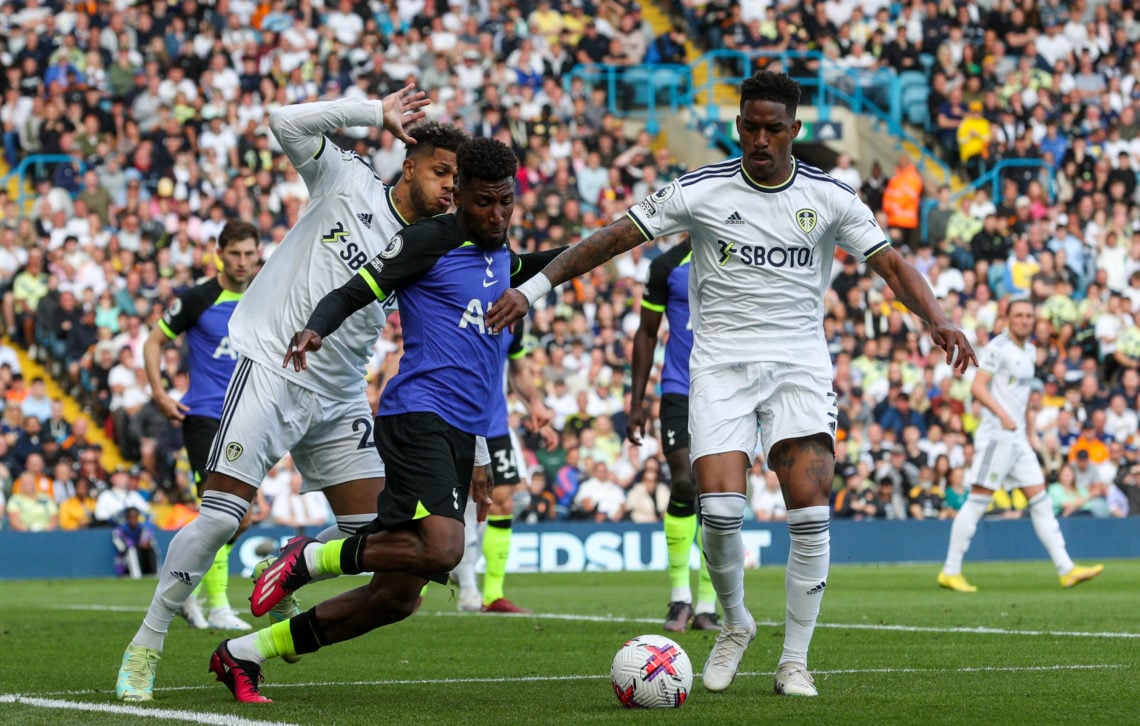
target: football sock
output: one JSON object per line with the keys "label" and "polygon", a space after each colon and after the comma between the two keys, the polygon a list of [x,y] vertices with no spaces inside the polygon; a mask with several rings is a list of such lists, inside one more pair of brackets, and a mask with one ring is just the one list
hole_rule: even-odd
{"label": "football sock", "polygon": [[205,598],[208,610],[223,607],[229,607],[227,596],[227,589],[229,570],[229,556],[232,546],[227,543],[219,549],[211,566],[204,574],[199,587]]}
{"label": "football sock", "polygon": [[376,514],[359,514],[336,516],[336,524],[328,527],[316,535],[315,539],[323,543],[352,536],[362,527],[370,523],[376,519]]}
{"label": "football sock", "polygon": [[1031,499],[1028,504],[1032,523],[1037,535],[1053,562],[1059,575],[1065,575],[1073,569],[1074,564],[1068,553],[1060,527],[1053,510],[1051,499],[1046,491],[1042,491]]}
{"label": "football sock", "polygon": [[725,627],[742,626],[748,622],[749,615],[744,600],[743,545],[740,532],[742,525],[746,499],[743,494],[729,492],[700,495],[700,506],[703,529],[703,545],[709,575],[724,612]]}
{"label": "football sock", "polygon": [[807,665],[807,653],[817,620],[828,574],[830,555],[829,520],[829,506],[815,506],[788,511],[788,526],[790,541],[790,549],[786,572],[786,617],[784,646],[779,663],[791,662]]}
{"label": "football sock", "polygon": [[324,633],[316,614],[315,607],[278,625],[288,625],[290,629],[290,637],[295,654],[300,655],[314,652],[320,648],[332,644]]}
{"label": "football sock", "polygon": [[159,580],[146,616],[130,644],[162,650],[165,635],[174,616],[214,561],[218,550],[233,537],[249,505],[243,498],[231,494],[210,490],[203,495],[198,516],[177,533],[171,543],[159,574]]}
{"label": "football sock", "polygon": [[486,561],[483,585],[483,603],[489,604],[503,597],[506,568],[510,547],[512,515],[492,515],[487,518],[487,526],[483,540],[483,554]]}
{"label": "football sock", "polygon": [[968,550],[978,524],[990,502],[991,495],[971,493],[957,515],[953,519],[947,555],[944,565],[943,570],[947,575],[954,576],[961,574],[962,561],[965,554]]}
{"label": "football sock", "polygon": [[[669,578],[672,590],[670,601],[691,603],[692,599],[690,584],[690,555],[697,527],[697,518],[695,512],[682,516],[676,515],[667,510],[663,518],[663,524],[667,548]],[[674,505],[671,501],[670,508]]]}
{"label": "football sock", "polygon": [[477,514],[477,504],[469,496],[464,515],[464,553],[462,559],[453,572],[456,581],[461,589],[477,588],[476,567],[477,561],[481,553],[479,545]]}
{"label": "football sock", "polygon": [[716,612],[716,593],[709,575],[703,551],[702,540],[702,528],[698,528],[696,535],[698,545],[701,550],[700,566],[698,572],[698,578],[697,601],[694,607],[695,614]]}
{"label": "football sock", "polygon": [[346,543],[355,538],[348,539],[337,539],[326,543],[306,546],[303,551],[306,567],[311,576],[324,578],[353,573],[346,573],[342,567],[342,554]]}

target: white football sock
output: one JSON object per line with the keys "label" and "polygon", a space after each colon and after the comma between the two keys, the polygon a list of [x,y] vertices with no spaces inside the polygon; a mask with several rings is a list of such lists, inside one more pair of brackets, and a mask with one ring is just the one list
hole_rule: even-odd
{"label": "white football sock", "polygon": [[1059,575],[1065,575],[1073,569],[1074,564],[1068,553],[1061,529],[1054,513],[1051,500],[1047,492],[1043,491],[1028,502],[1032,523],[1039,539],[1047,551],[1054,564]]}
{"label": "white football sock", "polygon": [[731,493],[702,494],[699,498],[701,522],[703,528],[702,543],[709,575],[724,612],[724,623],[726,627],[743,627],[748,623],[749,615],[744,600],[744,550],[740,532],[742,525],[746,499],[744,494]]}
{"label": "white football sock", "polygon": [[943,570],[947,575],[954,576],[961,574],[961,570],[963,558],[969,547],[976,530],[978,523],[984,514],[993,495],[987,494],[970,493],[966,501],[953,520],[947,555],[944,565]]}
{"label": "white football sock", "polygon": [[372,514],[359,514],[336,516],[335,524],[326,528],[316,535],[315,539],[323,543],[346,538],[355,535],[357,530],[375,520],[377,515]]}
{"label": "white football sock", "polygon": [[793,662],[806,665],[808,650],[818,616],[827,580],[830,560],[829,506],[813,506],[788,511],[788,525],[790,548],[786,571],[786,618],[784,647],[779,663]]}
{"label": "white football sock", "polygon": [[238,496],[208,489],[203,495],[198,517],[179,531],[171,542],[159,574],[159,581],[147,613],[131,644],[162,650],[165,635],[173,618],[214,561],[216,554],[235,534],[250,503]]}
{"label": "white football sock", "polygon": [[477,588],[476,565],[482,552],[482,534],[486,526],[485,522],[481,524],[477,522],[477,506],[473,498],[469,497],[464,515],[464,553],[460,563],[455,567],[454,574],[461,589]]}

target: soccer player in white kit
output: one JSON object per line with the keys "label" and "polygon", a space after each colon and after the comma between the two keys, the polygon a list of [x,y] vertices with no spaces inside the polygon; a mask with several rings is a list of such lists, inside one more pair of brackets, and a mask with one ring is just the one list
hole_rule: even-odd
{"label": "soccer player in white kit", "polygon": [[943,348],[960,373],[976,358],[964,335],[952,326],[920,274],[889,246],[873,215],[850,187],[791,157],[791,146],[802,125],[795,117],[801,89],[785,74],[760,72],[743,82],[737,128],[743,155],[688,173],[631,209],[627,215],[563,253],[532,280],[498,299],[485,318],[497,330],[524,316],[529,305],[558,285],[649,239],[688,230],[693,245],[690,298],[694,345],[690,361],[690,433],[708,570],[724,612],[724,624],[701,675],[706,689],[720,692],[730,685],[757,627],[744,602],[743,545],[740,533],[746,502],[746,476],[762,425],[765,455],[780,480],[788,510],[790,550],[786,574],[786,634],[775,678],[777,694],[816,696],[817,692],[807,666],[807,653],[826,583],[829,563],[829,494],[834,473],[834,438],[837,412],[829,356],[823,336],[823,300],[837,243],[883,277],[899,299],[928,323],[934,343]]}
{"label": "soccer player in white kit", "polygon": [[[422,118],[425,96],[410,85],[380,100],[348,99],[285,106],[270,114],[270,128],[305,181],[311,196],[308,207],[249,287],[230,320],[230,340],[241,356],[227,390],[219,431],[213,442],[199,516],[178,533],[170,545],[148,613],[124,654],[116,689],[118,699],[136,701],[152,700],[155,671],[171,620],[213,561],[215,554],[233,535],[268,469],[290,450],[308,489],[324,491],[338,524],[321,533],[321,539],[344,537],[373,520],[385,472],[373,439],[373,414],[365,388],[365,369],[369,351],[385,321],[387,310],[378,304],[347,321],[304,375],[282,365],[279,341],[289,339],[324,295],[351,279],[358,269],[387,247],[391,239],[408,224],[446,211],[450,207],[457,170],[454,152],[465,136],[458,130],[432,123],[423,147],[403,127]],[[338,148],[325,134],[343,127],[381,125],[409,145],[401,181],[390,188],[357,153]]]}
{"label": "soccer player in white kit", "polygon": [[1007,329],[988,343],[981,353],[979,366],[970,393],[983,407],[981,420],[974,436],[976,450],[966,481],[972,486],[967,500],[953,521],[946,560],[937,580],[942,587],[961,592],[977,591],[961,573],[962,561],[980,520],[987,508],[995,490],[1020,488],[1027,499],[1031,520],[1037,535],[1056,567],[1062,587],[1070,588],[1102,573],[1103,565],[1084,567],[1075,565],[1069,555],[1045,485],[1045,476],[1030,442],[1033,417],[1028,411],[1028,402],[1035,369],[1036,348],[1028,342],[1036,321],[1033,304],[1028,299],[1016,299],[1007,306]]}

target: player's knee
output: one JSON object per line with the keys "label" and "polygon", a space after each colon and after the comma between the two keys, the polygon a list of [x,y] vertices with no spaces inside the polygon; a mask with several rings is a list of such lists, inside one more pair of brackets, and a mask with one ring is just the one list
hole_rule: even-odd
{"label": "player's knee", "polygon": [[370,622],[371,629],[398,622],[412,615],[415,611],[419,597],[419,590],[406,592],[389,588],[381,588],[371,592],[369,598],[367,612]]}
{"label": "player's knee", "polygon": [[675,477],[671,486],[670,492],[671,506],[674,501],[680,506],[686,506],[690,509],[694,508],[698,493],[695,481],[691,476],[685,475]]}
{"label": "player's knee", "polygon": [[430,573],[451,571],[458,565],[462,558],[464,550],[463,530],[459,530],[457,537],[437,537],[427,540],[425,544],[422,566],[422,571]]}

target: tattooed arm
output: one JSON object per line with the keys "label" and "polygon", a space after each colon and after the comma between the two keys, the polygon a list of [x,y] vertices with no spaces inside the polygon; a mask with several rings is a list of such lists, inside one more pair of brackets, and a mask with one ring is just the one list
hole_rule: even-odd
{"label": "tattooed arm", "polygon": [[533,301],[545,295],[553,287],[583,274],[645,241],[646,237],[628,217],[623,217],[561,253],[535,277],[517,289],[508,289],[491,307],[486,316],[486,323],[497,333],[523,318]]}

